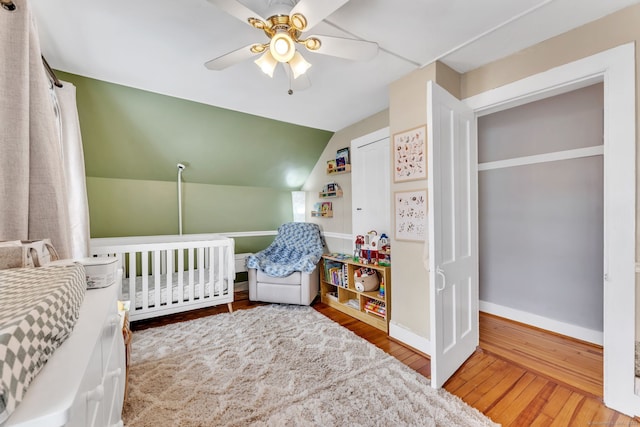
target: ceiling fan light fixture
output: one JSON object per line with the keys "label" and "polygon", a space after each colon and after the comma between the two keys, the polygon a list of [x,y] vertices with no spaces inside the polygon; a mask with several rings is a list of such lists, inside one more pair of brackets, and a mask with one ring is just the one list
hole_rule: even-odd
{"label": "ceiling fan light fixture", "polygon": [[270,44],[270,50],[272,57],[276,60],[280,62],[289,62],[293,57],[296,52],[295,47],[295,43],[289,34],[285,31],[280,31],[275,34],[272,38]]}
{"label": "ceiling fan light fixture", "polygon": [[312,37],[307,38],[309,39],[304,40],[304,44],[307,49],[311,51],[313,51],[318,50],[321,46],[321,42],[318,38]]}
{"label": "ceiling fan light fixture", "polygon": [[255,45],[251,46],[250,51],[253,53],[260,53],[264,52],[267,49],[268,45],[269,44],[253,44]]}
{"label": "ceiling fan light fixture", "polygon": [[272,55],[270,51],[266,51],[261,57],[254,61],[260,68],[265,74],[272,78],[273,78],[273,74],[276,67],[278,63]]}
{"label": "ceiling fan light fixture", "polygon": [[259,19],[254,17],[251,17],[247,19],[248,23],[255,28],[260,30],[264,30],[266,27],[266,23]]}
{"label": "ceiling fan light fixture", "polygon": [[304,58],[299,52],[295,52],[294,56],[289,62],[290,67],[292,71],[294,79],[296,79],[300,76],[304,74],[312,65],[304,59]]}
{"label": "ceiling fan light fixture", "polygon": [[303,14],[297,13],[296,13],[290,16],[290,25],[297,30],[301,32],[305,30],[307,26],[307,21]]}

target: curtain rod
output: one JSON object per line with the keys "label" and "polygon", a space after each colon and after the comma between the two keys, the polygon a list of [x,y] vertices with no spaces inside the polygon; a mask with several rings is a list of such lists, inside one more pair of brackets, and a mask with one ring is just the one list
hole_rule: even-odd
{"label": "curtain rod", "polygon": [[[57,77],[52,69],[49,65],[44,56],[42,54],[41,57],[45,68],[50,77],[53,81],[53,83],[58,87],[62,89],[63,85]],[[1,1],[7,1],[5,0],[0,0]]]}
{"label": "curtain rod", "polygon": [[10,11],[14,11],[16,8],[16,7],[12,0],[0,0],[1,5],[2,3],[3,8]]}

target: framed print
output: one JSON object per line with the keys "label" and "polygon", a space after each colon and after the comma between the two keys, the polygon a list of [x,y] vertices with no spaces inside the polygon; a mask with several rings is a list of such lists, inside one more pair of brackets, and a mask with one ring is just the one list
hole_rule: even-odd
{"label": "framed print", "polygon": [[427,179],[426,146],[426,126],[423,126],[402,132],[393,135],[393,152],[394,182],[399,182],[423,179]]}
{"label": "framed print", "polygon": [[395,193],[395,240],[424,241],[427,235],[427,189],[410,191],[399,191]]}

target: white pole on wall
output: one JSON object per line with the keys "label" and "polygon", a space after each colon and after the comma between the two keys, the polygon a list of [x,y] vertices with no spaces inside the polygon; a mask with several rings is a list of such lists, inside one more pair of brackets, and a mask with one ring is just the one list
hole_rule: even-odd
{"label": "white pole on wall", "polygon": [[178,201],[178,213],[179,231],[179,235],[183,235],[182,226],[182,173],[186,166],[181,163],[177,163],[178,172],[177,179]]}

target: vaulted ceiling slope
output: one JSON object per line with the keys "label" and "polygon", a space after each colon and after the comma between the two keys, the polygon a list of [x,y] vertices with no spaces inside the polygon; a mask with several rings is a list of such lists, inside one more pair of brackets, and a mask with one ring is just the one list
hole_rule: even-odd
{"label": "vaulted ceiling slope", "polygon": [[276,189],[297,190],[305,181],[331,137],[331,132],[291,124],[171,97],[62,72],[57,72],[61,80],[72,82],[77,88],[78,112],[81,124],[86,174],[88,177],[156,181],[176,181],[177,161],[187,166],[183,175],[184,182],[221,186],[268,187]]}
{"label": "vaulted ceiling slope", "polygon": [[[308,73],[311,87],[288,94],[289,80],[280,68],[272,79],[261,72],[251,59],[221,71],[210,71],[203,66],[204,62],[251,43],[268,41],[264,34],[224,12],[206,0],[166,0],[108,1],[64,0],[33,2],[44,54],[53,68],[79,75],[300,125],[332,131],[339,130],[388,107],[388,84],[418,68],[439,60],[461,73],[468,71],[640,1],[634,0],[351,0],[313,28],[314,33],[375,41],[381,49],[372,60],[358,62],[302,51],[312,66]],[[239,0],[243,4],[264,16],[268,16],[270,3],[283,0]]]}

